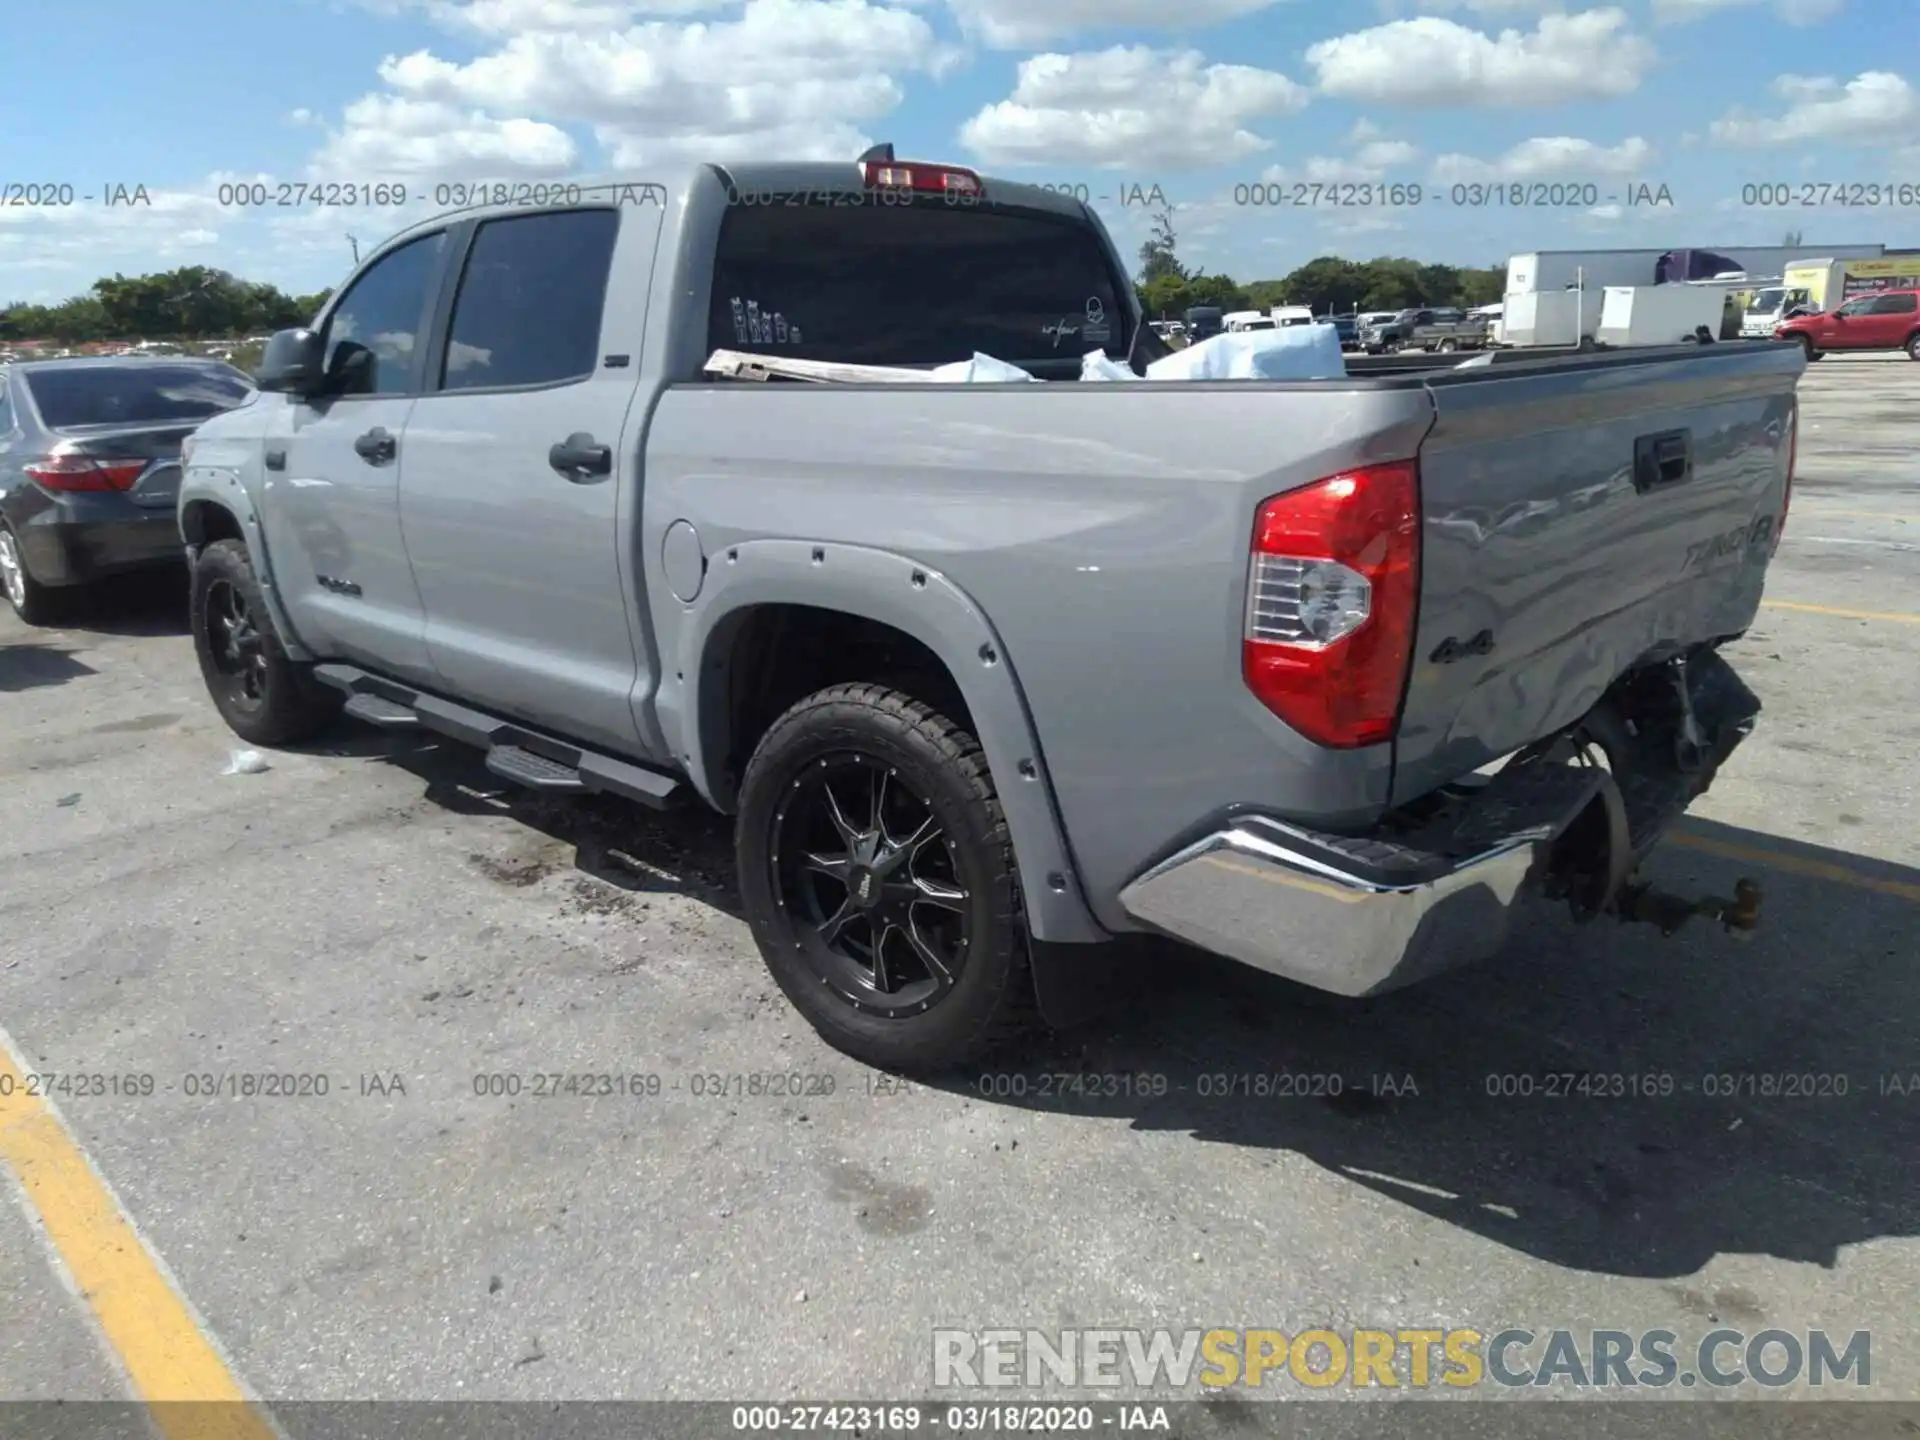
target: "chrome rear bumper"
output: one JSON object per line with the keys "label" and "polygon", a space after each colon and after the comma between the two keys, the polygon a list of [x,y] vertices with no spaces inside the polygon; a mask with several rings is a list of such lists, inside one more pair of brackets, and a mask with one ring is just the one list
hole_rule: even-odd
{"label": "chrome rear bumper", "polygon": [[1248,815],[1198,841],[1143,873],[1123,890],[1120,903],[1141,924],[1207,950],[1324,991],[1356,997],[1396,988],[1494,953],[1507,937],[1509,919],[1553,835],[1547,825],[1502,838],[1478,854],[1397,879],[1368,866],[1329,859],[1322,839],[1270,817]]}

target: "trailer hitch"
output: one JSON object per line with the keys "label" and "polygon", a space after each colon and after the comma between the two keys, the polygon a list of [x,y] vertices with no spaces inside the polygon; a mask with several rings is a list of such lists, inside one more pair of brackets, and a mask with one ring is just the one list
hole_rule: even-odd
{"label": "trailer hitch", "polygon": [[1612,907],[1623,923],[1647,923],[1657,927],[1664,938],[1673,936],[1692,918],[1703,917],[1719,920],[1729,937],[1741,941],[1750,940],[1761,924],[1762,891],[1757,881],[1743,877],[1735,882],[1733,900],[1714,897],[1691,899],[1662,890],[1648,882],[1630,881],[1617,893]]}

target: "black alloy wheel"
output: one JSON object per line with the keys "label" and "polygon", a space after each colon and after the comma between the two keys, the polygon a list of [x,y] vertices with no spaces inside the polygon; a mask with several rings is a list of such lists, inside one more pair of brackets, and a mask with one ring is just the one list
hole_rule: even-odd
{"label": "black alloy wheel", "polygon": [[228,701],[242,711],[259,711],[266,703],[269,685],[267,640],[261,630],[248,599],[234,582],[223,577],[215,580],[207,587],[203,622],[205,651],[222,683]]}
{"label": "black alloy wheel", "polygon": [[951,994],[966,965],[970,943],[969,894],[958,853],[931,805],[893,766],[870,754],[848,750],[823,757],[797,777],[773,817],[771,860],[777,896],[795,924],[804,960],[822,982],[859,1011],[890,1018],[926,1012]]}

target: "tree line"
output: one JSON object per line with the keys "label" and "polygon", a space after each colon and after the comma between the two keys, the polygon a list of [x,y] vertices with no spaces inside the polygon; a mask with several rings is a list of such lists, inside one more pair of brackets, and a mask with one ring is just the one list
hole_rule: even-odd
{"label": "tree line", "polygon": [[119,340],[203,340],[259,333],[306,324],[318,313],[329,292],[293,296],[268,283],[244,281],[225,271],[202,266],[189,266],[165,272],[132,277],[119,274],[95,282],[88,292],[51,305],[15,301],[0,311],[0,342],[45,338],[67,343]]}
{"label": "tree line", "polygon": [[[1241,283],[1226,275],[1190,268],[1180,260],[1170,211],[1157,214],[1151,236],[1141,246],[1137,288],[1145,313],[1152,318],[1179,318],[1190,306],[1215,305],[1227,310],[1266,309],[1280,303],[1309,306],[1317,313],[1449,305],[1467,307],[1497,302],[1505,290],[1505,265],[1465,268],[1395,257],[1356,261],[1330,255],[1313,258],[1283,277]],[[118,274],[95,282],[88,292],[51,305],[17,301],[0,310],[0,342],[43,338],[65,343],[122,340],[204,340],[261,333],[308,323],[320,310],[330,291],[298,296],[203,265],[132,277]]]}
{"label": "tree line", "polygon": [[1151,235],[1139,248],[1141,266],[1136,285],[1145,314],[1153,319],[1178,319],[1192,306],[1217,306],[1225,310],[1264,310],[1279,304],[1308,306],[1317,314],[1363,311],[1390,311],[1423,306],[1473,307],[1498,302],[1505,292],[1506,264],[1478,268],[1424,263],[1410,258],[1382,257],[1361,262],[1330,255],[1313,258],[1281,278],[1239,283],[1229,276],[1190,268],[1177,258],[1177,240],[1170,212],[1156,214]]}

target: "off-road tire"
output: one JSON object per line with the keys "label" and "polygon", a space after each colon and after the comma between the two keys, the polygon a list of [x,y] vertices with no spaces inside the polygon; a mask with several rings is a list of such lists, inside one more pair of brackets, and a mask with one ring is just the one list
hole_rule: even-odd
{"label": "off-road tire", "polygon": [[[245,542],[229,539],[208,544],[194,563],[190,602],[190,625],[197,658],[211,699],[230,730],[252,745],[283,746],[314,739],[334,723],[345,697],[314,680],[309,666],[292,661],[286,654],[268,616]],[[238,594],[257,623],[261,656],[262,693],[257,700],[248,701],[216,659],[209,631],[209,595],[226,585]]]}
{"label": "off-road tire", "polygon": [[18,596],[11,585],[0,585],[0,593],[4,593],[10,607],[23,623],[35,627],[51,625],[60,618],[70,597],[58,589],[39,584],[28,571],[23,552],[10,526],[0,523],[0,543],[9,546],[13,564],[17,566]]}
{"label": "off-road tire", "polygon": [[[851,683],[820,690],[790,707],[765,733],[747,766],[739,794],[735,851],[744,910],[763,958],[783,992],[829,1044],[859,1061],[887,1070],[929,1074],[965,1066],[1028,1031],[1037,1022],[1027,930],[1011,835],[980,745],[973,735],[941,711],[903,691],[872,683]],[[927,804],[953,843],[954,868],[968,892],[966,957],[951,988],[924,1013],[891,1017],[864,1012],[823,979],[803,950],[800,923],[782,903],[783,882],[775,867],[776,822],[787,797],[810,766],[851,752],[884,764]]]}

